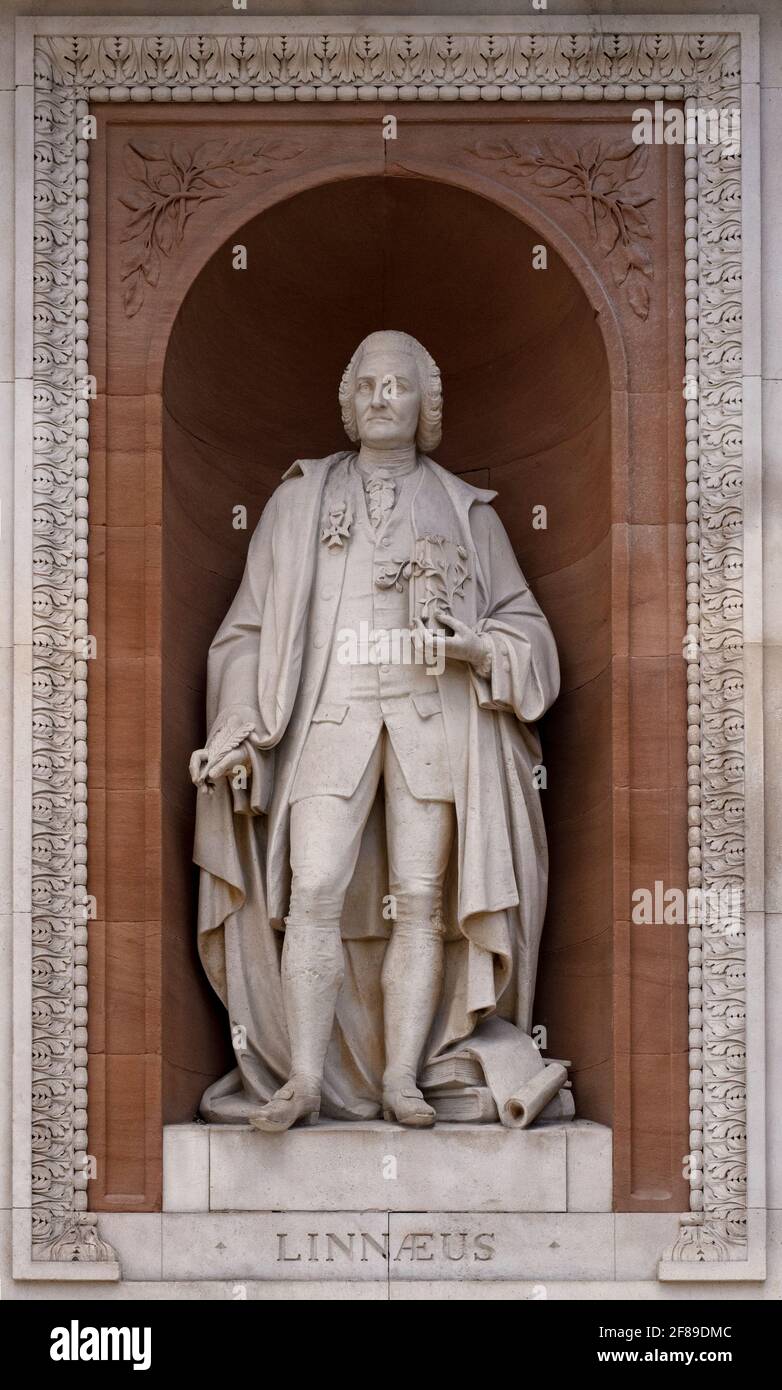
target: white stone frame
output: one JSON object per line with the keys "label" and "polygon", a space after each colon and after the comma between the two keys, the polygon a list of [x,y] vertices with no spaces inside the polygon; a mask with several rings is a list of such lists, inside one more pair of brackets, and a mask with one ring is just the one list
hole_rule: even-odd
{"label": "white stone frame", "polygon": [[88,142],[77,146],[74,126],[91,101],[571,101],[664,100],[741,108],[742,157],[710,145],[685,149],[687,370],[700,378],[700,398],[687,404],[688,621],[699,655],[689,666],[690,883],[708,889],[743,888],[746,932],[735,933],[724,919],[690,930],[692,1208],[658,1270],[661,1279],[761,1279],[764,1275],[763,829],[761,688],[759,147],[758,26],[755,17],[511,18],[403,18],[252,19],[23,19],[17,23],[17,361],[15,545],[17,652],[33,654],[18,663],[15,686],[14,955],[15,1102],[14,1117],[14,1273],[19,1279],[116,1279],[119,1265],[86,1209],[86,924],[77,918],[86,880],[86,668],[74,647],[87,632],[88,403],[80,397],[79,377],[87,370]]}

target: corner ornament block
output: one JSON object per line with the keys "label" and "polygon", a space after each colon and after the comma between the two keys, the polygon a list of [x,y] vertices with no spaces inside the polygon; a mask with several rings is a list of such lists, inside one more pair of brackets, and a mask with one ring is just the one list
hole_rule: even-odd
{"label": "corner ornament block", "polygon": [[[89,140],[81,137],[90,102],[328,101],[683,102],[686,107],[741,108],[741,21],[711,22],[709,33],[689,32],[674,18],[666,34],[642,19],[618,22],[618,32],[559,32],[543,18],[503,20],[502,32],[459,33],[463,21],[383,20],[364,35],[312,20],[312,32],[274,32],[267,21],[248,21],[246,34],[105,34],[105,21],[61,21],[64,32],[34,37],[34,163],[23,171],[34,196],[32,730],[32,950],[26,1082],[32,1114],[18,1154],[19,1192],[19,1261],[29,1278],[117,1278],[117,1267],[87,1208],[87,933],[83,907],[86,890],[87,665],[80,645],[87,639],[89,442],[87,287]],[[744,786],[742,610],[742,234],[740,153],[716,145],[687,145],[684,150],[686,347],[687,397],[687,640],[690,885],[741,901],[744,873]],[[746,947],[739,905],[690,928],[690,1177],[692,1210],[660,1271],[663,1278],[756,1278],[747,1240]],[[549,194],[572,201],[641,320],[648,312],[653,269],[640,190],[643,155],[581,144],[574,157],[554,145],[523,151],[514,143],[486,154]],[[134,313],[200,208],[231,182],[291,156],[258,147],[223,153],[139,145],[130,156],[125,245],[126,311]]]}
{"label": "corner ornament block", "polygon": [[664,1259],[673,1262],[713,1263],[730,1258],[730,1247],[719,1228],[712,1223],[704,1221],[702,1214],[693,1213],[682,1218],[682,1224],[676,1240]]}
{"label": "corner ornament block", "polygon": [[113,1247],[100,1237],[97,1227],[97,1218],[92,1214],[74,1212],[56,1221],[49,1236],[40,1242],[39,1256],[54,1261],[85,1262],[115,1262],[117,1257]]}

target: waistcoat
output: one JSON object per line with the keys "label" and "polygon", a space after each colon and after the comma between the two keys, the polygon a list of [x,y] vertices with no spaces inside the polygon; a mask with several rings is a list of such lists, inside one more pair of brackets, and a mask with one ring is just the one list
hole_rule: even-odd
{"label": "waistcoat", "polygon": [[[398,479],[395,507],[376,530],[370,522],[360,473],[354,465],[351,469],[351,494],[354,519],[348,544],[344,577],[327,667],[321,691],[321,702],[353,704],[356,700],[378,700],[436,691],[436,682],[423,664],[414,662],[411,647],[402,635],[410,628],[408,580],[391,583],[391,577],[413,554],[412,502],[424,475],[421,466]],[[375,651],[388,659],[370,661],[369,635],[383,632],[390,634],[388,642],[378,642]],[[316,608],[321,587],[316,583]],[[325,568],[321,554],[318,569]],[[317,626],[317,612],[312,616]]]}
{"label": "waistcoat", "polygon": [[[349,469],[347,494],[351,517],[339,603],[332,628],[327,627],[326,614],[333,611],[333,559],[324,543],[320,545],[308,625],[307,642],[316,648],[328,631],[330,644],[319,697],[290,794],[291,803],[311,795],[353,795],[384,725],[387,730],[410,792],[419,799],[453,800],[452,784],[437,679],[401,635],[410,630],[409,581],[400,578],[398,587],[393,578],[413,554],[412,503],[424,477],[422,466],[398,479],[395,506],[377,529],[370,522],[361,476],[353,462]],[[370,635],[382,632],[398,635],[397,646],[371,648]]]}

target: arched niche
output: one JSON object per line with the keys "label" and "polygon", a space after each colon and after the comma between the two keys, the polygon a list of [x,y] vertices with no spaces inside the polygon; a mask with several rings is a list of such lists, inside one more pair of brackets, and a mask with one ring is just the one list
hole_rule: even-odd
{"label": "arched niche", "polygon": [[[542,950],[536,1020],[547,1028],[549,1052],[570,1059],[580,1115],[611,1122],[612,764],[611,653],[611,387],[607,357],[595,309],[574,274],[550,245],[540,266],[539,233],[495,202],[437,180],[366,177],[322,184],[276,204],[231,234],[197,274],[173,322],[163,370],[162,765],[164,1047],[168,1063],[164,1116],[170,1121],[190,1119],[205,1079],[224,1071],[228,1022],[218,1001],[208,998],[195,953],[196,876],[189,864],[194,812],[187,757],[203,737],[206,650],[238,584],[250,535],[264,504],[292,460],[346,447],[337,406],[337,384],[347,359],[363,335],[381,326],[404,328],[424,341],[443,371],[445,434],[436,458],[444,466],[498,492],[497,505],[525,573],[554,628],[562,665],[562,696],[543,727],[547,788],[544,801],[551,856],[551,897]],[[233,268],[237,247],[245,247],[247,270]]]}
{"label": "arched niche", "polygon": [[[372,108],[297,104],[170,109],[114,104],[102,110],[91,174],[90,360],[99,388],[90,416],[90,624],[98,643],[89,678],[89,881],[100,910],[90,926],[89,1143],[98,1165],[89,1198],[95,1210],[156,1210],[161,1202],[163,1123],[192,1119],[202,1089],[231,1060],[227,1020],[203,977],[195,950],[195,876],[191,867],[193,796],[185,767],[202,735],[205,652],[238,582],[251,529],[282,473],[296,455],[322,455],[344,445],[335,396],[339,376],[357,340],[380,323],[405,327],[426,341],[443,368],[447,409],[440,463],[498,491],[497,504],[529,581],[554,626],[563,666],[563,693],[543,724],[551,887],[534,1012],[548,1033],[548,1052],[571,1060],[580,1113],[612,1124],[616,1209],[680,1211],[687,1200],[680,1155],[687,1150],[687,940],[679,926],[636,926],[628,919],[634,889],[687,884],[684,535],[683,284],[681,149],[653,147],[644,179],[653,271],[648,318],[640,317],[578,208],[475,152],[481,128],[519,147],[554,135],[562,148],[626,134],[627,110],[551,104],[406,104],[399,148],[381,140]],[[188,221],[182,241],[163,254],[138,312],[127,311],[122,243],[141,174],[127,147],[170,161],[208,140],[236,152],[270,146],[285,157],[215,193]],[[547,248],[547,269],[534,269],[533,246]],[[239,244],[247,248],[247,271],[231,268]],[[247,507],[247,530],[234,528],[234,507]],[[533,527],[533,507],[546,507],[546,529]]]}

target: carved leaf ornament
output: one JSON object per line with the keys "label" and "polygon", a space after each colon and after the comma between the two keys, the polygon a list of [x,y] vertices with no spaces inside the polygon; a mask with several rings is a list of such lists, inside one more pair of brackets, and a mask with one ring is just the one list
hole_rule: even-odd
{"label": "carved leaf ornament", "polygon": [[172,142],[166,147],[151,141],[132,140],[125,148],[124,164],[133,186],[118,199],[128,212],[125,232],[121,239],[126,248],[121,265],[124,307],[128,317],[133,317],[142,307],[147,287],[154,288],[158,284],[162,261],[182,243],[188,222],[207,202],[223,196],[243,178],[268,172],[275,162],[295,158],[303,147],[289,140],[276,138],[254,143],[210,139],[189,150],[182,142]]}
{"label": "carved leaf ornament", "polygon": [[505,174],[529,178],[546,196],[573,203],[586,220],[591,240],[608,260],[615,283],[623,287],[634,313],[644,321],[648,316],[650,299],[647,281],[653,278],[652,256],[647,243],[652,235],[644,208],[655,196],[633,187],[643,175],[648,161],[648,147],[625,140],[606,142],[593,138],[575,150],[548,140],[520,152],[507,140],[477,143],[474,151],[479,157],[500,162]]}

